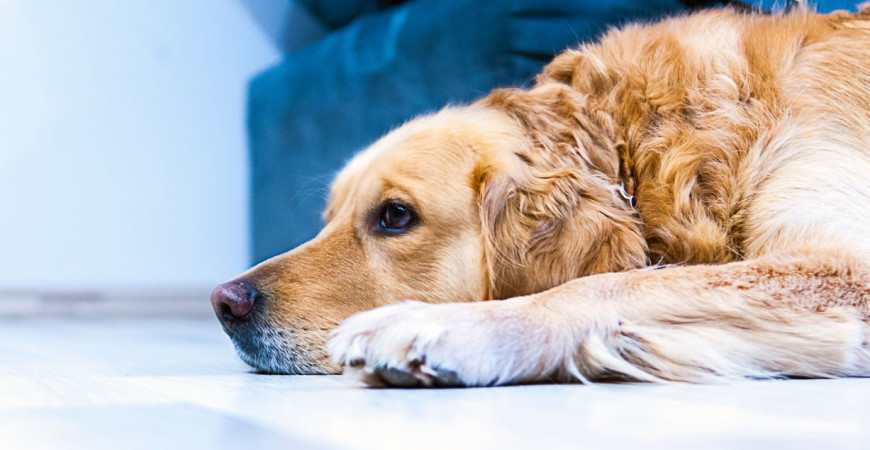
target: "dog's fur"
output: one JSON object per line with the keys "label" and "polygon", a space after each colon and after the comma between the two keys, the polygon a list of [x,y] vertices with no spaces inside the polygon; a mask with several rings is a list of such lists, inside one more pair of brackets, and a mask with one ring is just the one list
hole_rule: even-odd
{"label": "dog's fur", "polygon": [[[476,385],[611,378],[642,380],[706,381],[725,378],[787,376],[870,376],[870,7],[860,13],[751,15],[723,9],[610,31],[600,42],[564,52],[546,67],[531,90],[502,89],[467,107],[452,107],[402,126],[353,159],[335,180],[323,230],[313,241],[256,267],[244,275],[265,293],[250,322],[233,337],[243,359],[262,370],[286,373],[333,373],[343,366],[372,384],[417,385]],[[419,212],[419,226],[389,237],[372,231],[372,216],[389,199],[399,199]],[[337,327],[325,353],[328,333],[347,317],[364,310]]]}

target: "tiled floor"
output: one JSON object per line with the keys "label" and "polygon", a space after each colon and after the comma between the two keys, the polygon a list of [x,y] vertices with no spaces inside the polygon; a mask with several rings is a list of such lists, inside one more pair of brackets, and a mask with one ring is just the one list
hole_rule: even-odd
{"label": "tiled floor", "polygon": [[267,376],[252,374],[237,358],[214,320],[134,320],[26,319],[0,322],[0,449],[129,449],[384,448],[443,449],[466,448],[790,448],[870,448],[870,379],[746,382],[733,385],[577,385],[439,390],[368,390],[340,377]]}

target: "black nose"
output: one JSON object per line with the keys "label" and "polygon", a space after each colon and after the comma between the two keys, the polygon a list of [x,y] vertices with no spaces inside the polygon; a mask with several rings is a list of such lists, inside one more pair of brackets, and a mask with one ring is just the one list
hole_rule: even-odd
{"label": "black nose", "polygon": [[262,295],[253,283],[245,280],[236,280],[217,286],[211,294],[211,302],[217,316],[228,333],[234,331],[248,315]]}

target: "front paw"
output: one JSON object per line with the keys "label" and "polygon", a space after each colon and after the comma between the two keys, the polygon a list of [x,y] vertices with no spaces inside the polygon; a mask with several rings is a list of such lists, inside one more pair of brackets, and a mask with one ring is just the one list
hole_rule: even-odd
{"label": "front paw", "polygon": [[463,339],[451,325],[449,316],[457,316],[463,312],[451,307],[468,305],[433,305],[412,301],[380,308],[355,315],[344,322],[334,333],[327,347],[336,362],[345,367],[345,374],[358,377],[371,386],[428,387],[468,386],[468,380],[459,377],[456,367],[464,365],[461,360],[468,355],[453,354],[449,359],[444,350],[458,338]]}
{"label": "front paw", "polygon": [[345,374],[358,377],[371,386],[423,387],[482,386],[543,380],[562,372],[567,342],[546,321],[517,305],[495,301],[480,303],[428,304],[417,302],[407,302],[360,313],[348,319],[334,332],[328,348],[335,361],[345,367]]}

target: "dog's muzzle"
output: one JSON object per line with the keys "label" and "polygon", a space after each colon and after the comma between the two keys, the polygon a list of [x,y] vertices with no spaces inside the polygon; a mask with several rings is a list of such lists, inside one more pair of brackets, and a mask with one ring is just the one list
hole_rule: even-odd
{"label": "dog's muzzle", "polygon": [[253,282],[246,280],[234,280],[216,287],[211,295],[211,303],[217,317],[226,333],[230,337],[237,352],[242,360],[260,372],[288,374],[304,374],[323,373],[322,369],[298,354],[298,348],[294,330],[270,325],[266,317],[268,298]]}

